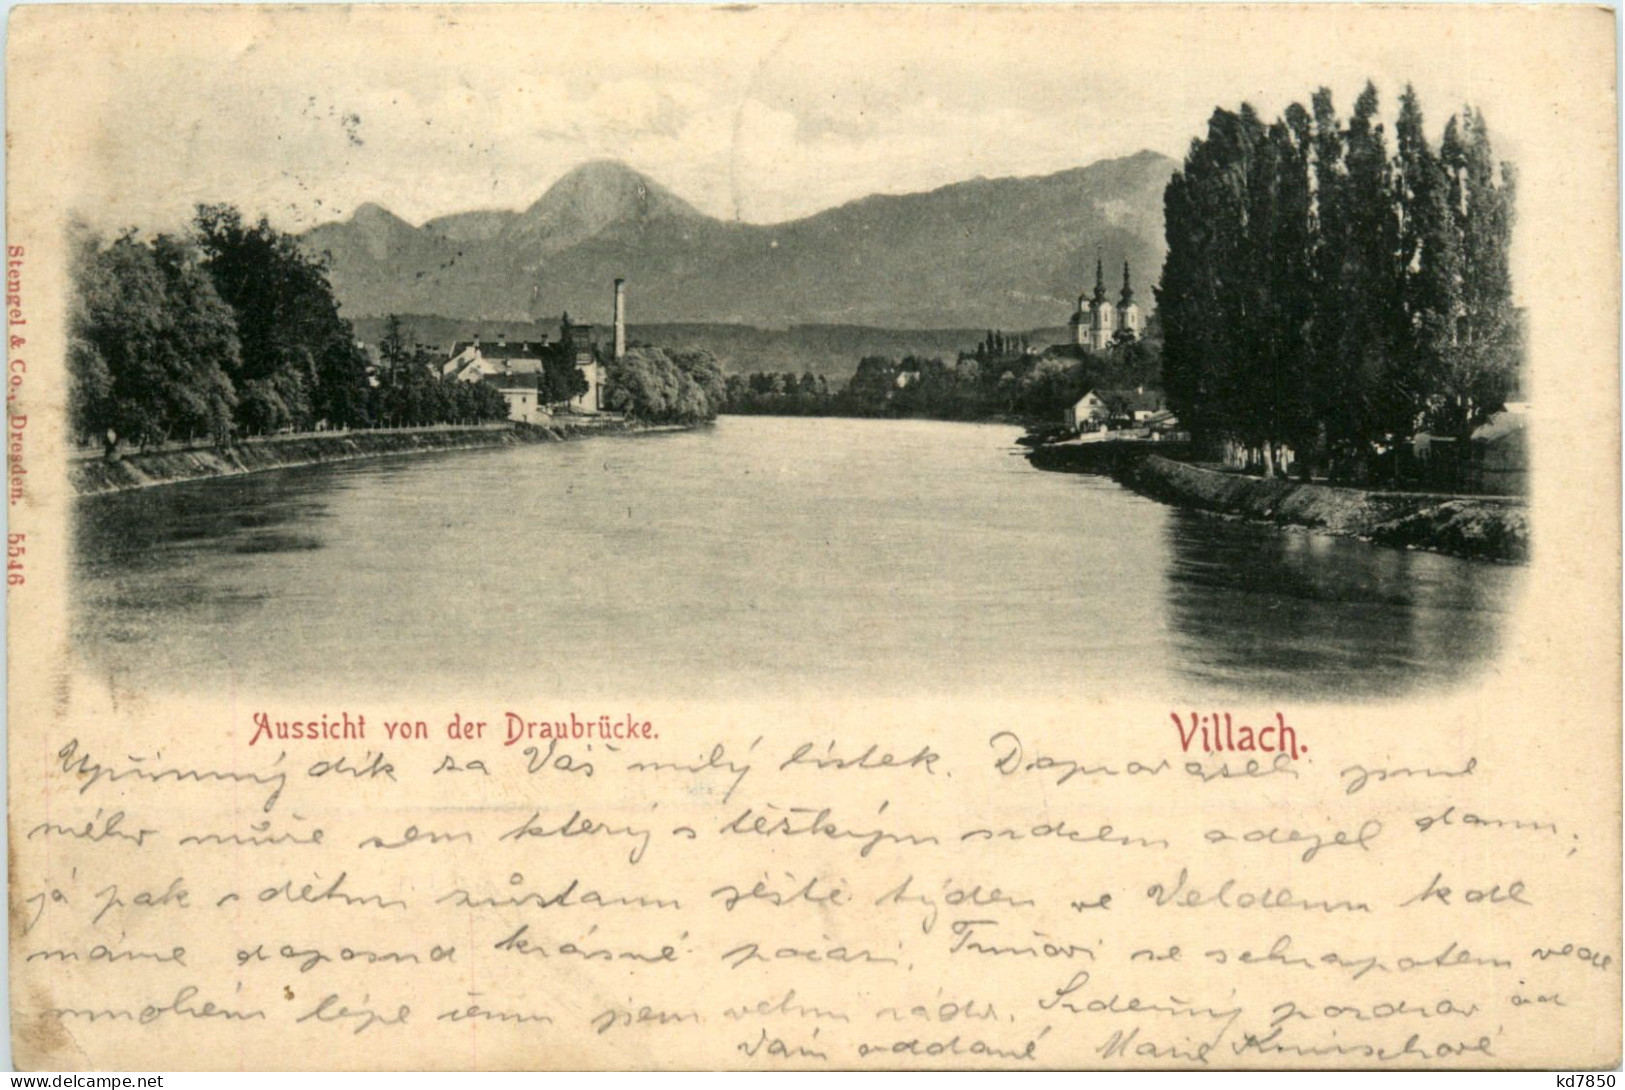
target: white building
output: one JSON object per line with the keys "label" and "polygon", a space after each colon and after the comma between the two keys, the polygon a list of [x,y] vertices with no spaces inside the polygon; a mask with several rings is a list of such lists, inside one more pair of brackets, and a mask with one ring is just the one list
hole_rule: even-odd
{"label": "white building", "polygon": [[502,394],[508,405],[508,419],[524,423],[546,422],[550,415],[546,406],[542,404],[539,394],[539,374],[534,374],[505,373],[487,377],[483,381],[493,386]]}
{"label": "white building", "polygon": [[[454,343],[449,358],[441,365],[440,374],[469,382],[484,382],[495,386],[508,401],[511,420],[536,423],[556,410],[591,415],[603,411],[606,362],[591,324],[573,322],[567,312],[561,317],[558,341],[550,343],[545,336],[539,341],[508,341],[504,334],[493,340],[475,340]],[[548,359],[557,364],[561,357],[571,361],[585,379],[587,390],[559,405],[546,404],[541,395]],[[625,280],[614,280],[613,323],[613,346],[609,361],[619,361],[626,350]]]}
{"label": "white building", "polygon": [[1109,410],[1106,402],[1094,390],[1090,390],[1066,411],[1066,426],[1073,431],[1093,430],[1096,426],[1104,424],[1109,416]]}
{"label": "white building", "polygon": [[1097,259],[1097,277],[1093,297],[1079,295],[1077,309],[1069,320],[1070,344],[1101,352],[1115,343],[1138,341],[1143,334],[1145,320],[1143,310],[1134,300],[1129,263],[1124,261],[1124,279],[1119,301],[1114,305],[1108,298],[1104,283],[1103,262]]}

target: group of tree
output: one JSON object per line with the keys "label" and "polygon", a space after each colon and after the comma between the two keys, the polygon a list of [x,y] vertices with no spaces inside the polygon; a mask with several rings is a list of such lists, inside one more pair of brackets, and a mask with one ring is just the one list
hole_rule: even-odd
{"label": "group of tree", "polygon": [[832,393],[827,377],[807,371],[798,376],[792,372],[770,372],[736,373],[727,375],[724,409],[728,413],[742,415],[830,415]]}
{"label": "group of tree", "polygon": [[509,416],[508,402],[496,388],[483,382],[468,382],[440,372],[441,358],[429,349],[413,344],[399,316],[391,315],[386,319],[384,336],[379,341],[379,369],[370,394],[370,420],[385,427],[411,427],[444,423],[467,424],[501,421]]}
{"label": "group of tree", "polygon": [[543,370],[539,378],[539,396],[542,403],[560,405],[589,392],[590,384],[577,363],[578,349],[574,339],[574,326],[566,311],[561,322],[562,335],[559,341],[543,349]]}
{"label": "group of tree", "polygon": [[1159,388],[1161,367],[1159,344],[1149,336],[1137,341],[1120,343],[1107,351],[1097,352],[1079,348],[1066,355],[1040,356],[1015,385],[1013,403],[1016,414],[1035,425],[1054,425],[1063,420],[1066,412],[1085,394],[1091,391]]}
{"label": "group of tree", "polygon": [[234,310],[220,297],[208,272],[201,267],[195,247],[164,234],[147,243],[126,232],[106,246],[83,234],[73,240],[74,282],[68,331],[69,405],[71,425],[82,436],[97,435],[112,450],[122,437],[142,444],[174,436],[230,436],[239,412],[239,393],[232,377],[244,372]]}
{"label": "group of tree", "polygon": [[[1003,355],[982,361],[962,353],[952,364],[936,357],[905,356],[899,361],[872,358],[861,360],[852,380],[841,393],[854,414],[965,421],[1002,419],[1010,415],[1010,383],[998,383],[996,375],[1008,372],[997,370]],[[1028,362],[1023,353],[1001,345],[1001,353],[1008,354],[1008,366],[1020,370]]]}
{"label": "group of tree", "polygon": [[1417,96],[1409,86],[1400,99],[1393,151],[1388,149],[1375,86],[1367,84],[1346,121],[1339,118],[1325,88],[1267,125],[1250,106],[1216,110],[1165,191],[1168,253],[1156,294],[1164,338],[1162,372],[1169,404],[1196,436],[1230,440],[1259,451],[1266,473],[1283,473],[1282,446],[1295,450],[1305,471],[1319,459],[1336,473],[1358,473],[1422,429],[1464,440],[1503,405],[1517,382],[1523,345],[1507,267],[1516,186],[1512,167],[1495,161],[1484,116],[1470,107],[1450,118],[1436,147],[1429,142]]}
{"label": "group of tree", "polygon": [[[747,414],[926,418],[961,421],[1020,420],[1057,424],[1068,408],[1090,389],[1156,386],[1159,370],[1157,345],[1149,339],[1097,353],[1079,349],[1057,354],[1031,354],[1025,337],[992,332],[973,352],[962,352],[952,364],[938,357],[904,356],[865,356],[847,382],[835,391],[821,375],[765,372],[728,376],[726,413]],[[989,344],[999,347],[1001,355],[990,354]]]}
{"label": "group of tree", "polygon": [[357,343],[350,323],[340,316],[324,261],[302,252],[295,238],[271,227],[266,218],[250,225],[229,205],[200,205],[189,237],[161,234],[146,240],[130,229],[108,242],[82,230],[73,239],[73,280],[68,349],[71,423],[79,436],[100,439],[112,455],[122,442],[141,446],[173,440],[228,442],[237,437],[322,427],[358,427],[386,421],[418,424],[505,417],[500,395],[441,388],[431,368],[399,368],[391,385],[373,386],[367,354]]}
{"label": "group of tree", "polygon": [[1000,414],[998,406],[990,406],[980,388],[978,363],[971,356],[963,356],[952,365],[935,356],[864,356],[846,383],[834,391],[822,375],[756,374],[740,382],[728,381],[728,413],[759,413],[777,416],[857,416],[922,417],[952,421],[973,421]]}
{"label": "group of tree", "polygon": [[608,364],[604,380],[604,407],[645,423],[674,424],[692,424],[714,419],[726,401],[726,388],[720,365],[709,351],[703,349],[669,350],[648,346],[629,346],[621,359]]}
{"label": "group of tree", "polygon": [[1030,342],[1027,334],[1008,334],[1001,330],[989,330],[984,340],[978,343],[973,354],[975,359],[982,364],[1005,358],[1022,356],[1027,352]]}

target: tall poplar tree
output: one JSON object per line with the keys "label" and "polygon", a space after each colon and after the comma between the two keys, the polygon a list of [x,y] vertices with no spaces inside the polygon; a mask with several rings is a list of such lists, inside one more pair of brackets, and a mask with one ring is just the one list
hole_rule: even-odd
{"label": "tall poplar tree", "polygon": [[1509,259],[1516,181],[1512,165],[1495,161],[1483,114],[1468,106],[1447,124],[1441,144],[1440,157],[1459,261],[1459,296],[1451,352],[1429,409],[1429,425],[1437,431],[1465,440],[1483,420],[1501,410],[1519,383],[1523,348],[1521,327],[1512,302]]}
{"label": "tall poplar tree", "polygon": [[1347,217],[1342,266],[1341,299],[1346,316],[1335,367],[1339,407],[1327,422],[1330,442],[1352,453],[1365,454],[1372,442],[1380,442],[1401,430],[1407,401],[1402,378],[1403,365],[1396,355],[1402,323],[1398,295],[1397,227],[1392,205],[1389,164],[1377,90],[1369,81],[1356,102],[1345,135],[1346,180],[1342,206]]}
{"label": "tall poplar tree", "polygon": [[1468,439],[1479,423],[1501,408],[1516,383],[1523,344],[1507,266],[1516,182],[1510,165],[1495,162],[1483,116],[1470,109],[1448,123],[1438,152],[1428,143],[1420,102],[1409,86],[1400,99],[1393,158],[1389,158],[1377,89],[1367,82],[1346,124],[1338,120],[1329,90],[1317,90],[1308,110],[1295,103],[1266,128],[1246,104],[1237,113],[1217,108],[1164,192],[1168,252],[1156,299],[1164,343],[1163,380],[1170,405],[1194,433],[1236,441],[1262,453],[1267,472],[1280,472],[1279,446],[1292,446],[1304,468],[1325,453],[1339,472],[1366,467],[1374,453],[1396,449],[1423,426]]}
{"label": "tall poplar tree", "polygon": [[1398,290],[1403,320],[1393,354],[1403,366],[1392,369],[1404,396],[1404,409],[1411,423],[1421,419],[1454,366],[1462,276],[1459,233],[1450,205],[1448,179],[1443,165],[1426,140],[1422,113],[1413,88],[1406,86],[1396,127],[1396,154],[1393,167],[1399,253]]}
{"label": "tall poplar tree", "polygon": [[[1269,287],[1269,414],[1266,443],[1271,449],[1282,443],[1292,446],[1307,469],[1305,457],[1318,439],[1314,386],[1314,357],[1311,336],[1315,303],[1311,159],[1314,139],[1312,117],[1301,105],[1293,103],[1268,132],[1273,189],[1270,204],[1267,272]],[[1284,473],[1275,451],[1269,449],[1267,460]]]}
{"label": "tall poplar tree", "polygon": [[[1332,92],[1323,86],[1312,95],[1313,182],[1309,336],[1311,396],[1320,446],[1330,447],[1335,420],[1345,412],[1340,363],[1348,317],[1343,304],[1344,261],[1348,246],[1347,175],[1343,129],[1336,113]],[[1337,429],[1346,435],[1347,427]]]}
{"label": "tall poplar tree", "polygon": [[1171,408],[1198,434],[1229,435],[1244,417],[1237,404],[1238,376],[1244,370],[1233,355],[1239,309],[1233,292],[1241,247],[1240,228],[1246,189],[1242,150],[1247,126],[1241,115],[1217,108],[1209,120],[1207,138],[1194,141],[1181,170],[1176,171],[1164,195],[1169,250],[1156,294],[1164,339],[1164,386]]}

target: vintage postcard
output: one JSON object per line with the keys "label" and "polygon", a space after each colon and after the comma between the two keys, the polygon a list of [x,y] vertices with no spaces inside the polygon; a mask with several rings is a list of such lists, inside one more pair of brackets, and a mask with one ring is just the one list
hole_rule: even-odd
{"label": "vintage postcard", "polygon": [[7,51],[6,286],[10,997],[15,1062],[22,1070],[1049,1069],[1600,1069],[1621,1062],[1620,271],[1614,12],[1587,6],[783,5],[753,6],[25,6],[12,10]]}

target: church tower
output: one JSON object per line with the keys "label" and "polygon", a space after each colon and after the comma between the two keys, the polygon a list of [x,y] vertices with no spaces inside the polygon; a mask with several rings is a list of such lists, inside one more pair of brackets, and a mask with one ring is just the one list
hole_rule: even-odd
{"label": "church tower", "polygon": [[1118,310],[1119,337],[1126,341],[1137,341],[1144,334],[1144,316],[1140,307],[1135,301],[1131,282],[1129,261],[1125,260],[1123,270],[1123,283]]}
{"label": "church tower", "polygon": [[1097,257],[1097,274],[1093,297],[1090,303],[1091,321],[1090,328],[1089,347],[1096,351],[1102,351],[1110,345],[1115,334],[1117,325],[1116,309],[1107,297],[1106,289],[1104,284],[1103,261]]}
{"label": "church tower", "polygon": [[1089,344],[1091,318],[1089,314],[1089,307],[1087,295],[1080,294],[1077,301],[1077,308],[1071,316],[1068,323],[1069,333],[1068,343],[1074,346],[1085,347]]}

